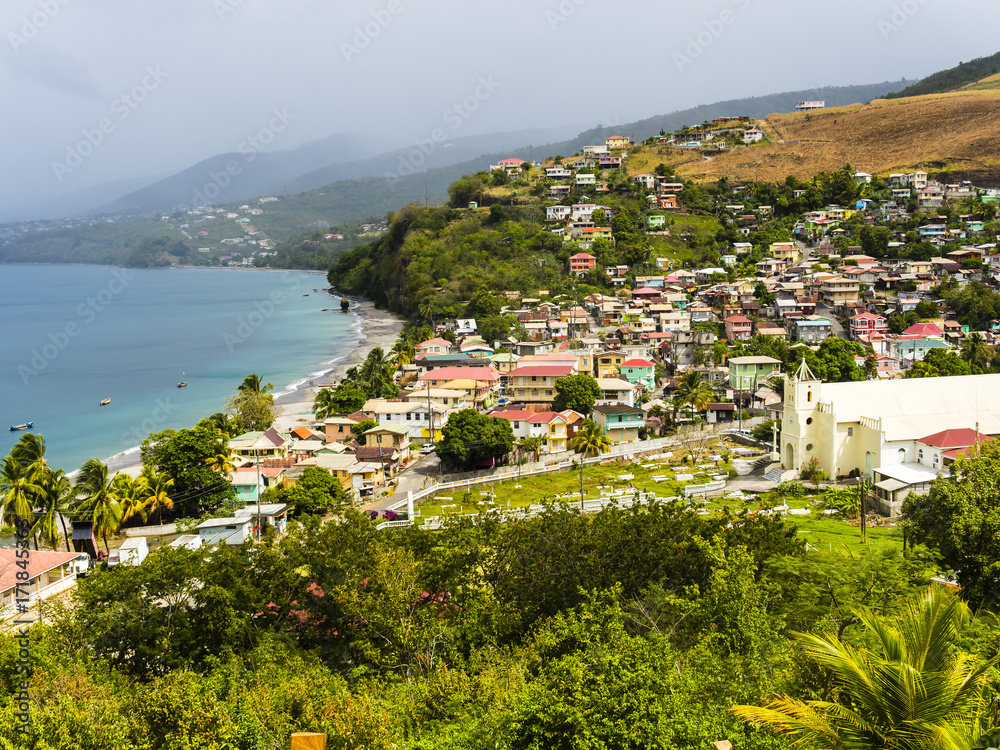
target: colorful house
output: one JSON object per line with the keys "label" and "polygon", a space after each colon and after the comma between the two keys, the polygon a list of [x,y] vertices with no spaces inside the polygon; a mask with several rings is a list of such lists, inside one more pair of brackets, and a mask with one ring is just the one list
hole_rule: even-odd
{"label": "colorful house", "polygon": [[605,139],[605,146],[609,149],[620,149],[628,147],[630,145],[630,141],[628,137],[615,135],[616,136],[610,136]]}
{"label": "colorful house", "polygon": [[642,359],[631,359],[623,362],[620,367],[620,373],[629,383],[638,383],[651,392],[655,386],[655,363]]}
{"label": "colorful house", "polygon": [[603,432],[610,440],[612,444],[628,443],[637,441],[639,429],[645,425],[645,419],[642,410],[638,407],[620,404],[597,404],[593,409],[593,419],[601,428]]}

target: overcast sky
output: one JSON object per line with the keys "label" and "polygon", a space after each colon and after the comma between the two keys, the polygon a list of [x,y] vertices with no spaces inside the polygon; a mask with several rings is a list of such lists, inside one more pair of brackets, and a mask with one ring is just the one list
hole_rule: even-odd
{"label": "overcast sky", "polygon": [[[715,0],[682,3],[675,0],[508,0],[488,3],[471,0],[384,0],[331,3],[301,0],[4,0],[0,14],[0,166],[0,202],[15,205],[113,180],[173,173],[215,154],[236,150],[246,138],[273,125],[276,110],[287,117],[267,149],[285,149],[342,132],[374,134],[404,146],[442,127],[457,136],[549,126],[616,124],[718,100],[828,85],[848,85],[918,77],[1000,49],[995,32],[1000,10],[996,3],[931,0],[848,0],[834,4],[784,0]],[[96,146],[81,145],[86,131]]]}

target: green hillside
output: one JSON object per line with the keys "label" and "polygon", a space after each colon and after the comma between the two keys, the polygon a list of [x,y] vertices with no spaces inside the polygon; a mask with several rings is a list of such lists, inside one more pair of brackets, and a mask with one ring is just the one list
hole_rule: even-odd
{"label": "green hillside", "polygon": [[941,93],[953,91],[994,75],[1000,72],[1000,52],[987,57],[977,58],[968,62],[961,62],[955,67],[935,73],[895,93],[888,94],[885,98],[891,99]]}
{"label": "green hillside", "polygon": [[[597,258],[598,267],[578,281],[566,273],[570,255],[580,251],[576,242],[569,242],[544,227],[545,203],[539,196],[541,183],[528,186],[524,179],[505,187],[492,186],[490,176],[482,172],[461,178],[450,187],[451,203],[434,209],[412,204],[390,216],[389,232],[378,241],[342,255],[328,276],[332,285],[344,292],[364,296],[387,308],[413,318],[456,317],[464,305],[482,289],[490,295],[512,290],[531,295],[543,290],[551,297],[611,291],[605,268],[621,264],[630,265],[633,275],[655,274],[655,258],[664,256],[681,265],[717,263],[722,249],[730,239],[713,214],[699,212],[700,191],[692,186],[681,193],[681,201],[694,211],[670,216],[666,233],[647,234],[645,216],[649,212],[645,198],[646,190],[630,183],[623,172],[611,175],[610,193],[591,200],[612,210],[611,221],[602,216],[594,223],[612,228],[614,242],[598,239],[588,251]],[[479,208],[463,208],[473,196],[481,202]],[[583,200],[579,192],[565,199],[566,205]]]}

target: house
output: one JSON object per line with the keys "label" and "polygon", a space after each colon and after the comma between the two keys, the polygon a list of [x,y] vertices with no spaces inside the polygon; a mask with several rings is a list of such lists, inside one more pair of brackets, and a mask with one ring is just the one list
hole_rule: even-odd
{"label": "house", "polygon": [[593,419],[601,428],[603,432],[613,444],[637,442],[639,429],[645,426],[645,415],[641,409],[632,405],[614,404],[596,404],[593,409]]}
{"label": "house", "polygon": [[596,353],[593,358],[594,364],[594,376],[597,378],[615,378],[619,375],[620,369],[627,357],[621,351],[606,350],[601,352]]}
{"label": "house", "polygon": [[370,497],[375,489],[385,484],[385,473],[381,462],[373,461],[359,461],[351,466],[349,470],[352,482],[352,490],[360,498]]}
{"label": "house", "polygon": [[602,396],[597,401],[598,404],[624,404],[628,406],[635,406],[635,395],[636,387],[627,381],[617,378],[603,378],[599,377],[597,380],[598,385],[602,392]]}
{"label": "house", "polygon": [[415,358],[427,355],[445,355],[449,353],[451,349],[452,343],[442,338],[432,338],[414,346]]}
{"label": "house", "polygon": [[596,267],[597,260],[596,257],[587,253],[579,253],[570,257],[569,262],[570,273],[580,277]]}
{"label": "house", "polygon": [[291,443],[290,435],[280,434],[272,427],[265,431],[249,432],[230,439],[228,445],[230,452],[235,456],[248,460],[252,460],[260,458],[283,458],[287,456]]}
{"label": "house", "polygon": [[514,402],[520,404],[550,404],[555,397],[555,380],[576,373],[576,365],[532,365],[530,366],[521,366],[509,373],[509,379],[512,385],[512,397]]}
{"label": "house", "polygon": [[350,429],[358,423],[356,421],[345,417],[332,417],[324,420],[324,430],[327,443],[339,442],[343,442],[354,436]]}
{"label": "house", "polygon": [[119,548],[111,551],[108,558],[108,566],[112,567],[120,564],[124,564],[134,566],[138,566],[145,560],[149,553],[146,537],[130,537],[123,542]]}
{"label": "house", "polygon": [[[27,560],[27,568],[23,567],[24,559],[18,557],[18,549],[0,549],[0,621],[11,619],[17,615],[18,599],[27,600],[26,605],[29,609],[40,602],[53,597],[75,586],[77,573],[85,573],[89,566],[89,556],[84,552],[60,552],[44,550],[31,550]],[[19,573],[22,577],[26,573],[27,579],[19,579]]]}
{"label": "house", "polygon": [[[447,417],[453,408],[415,399],[404,401],[378,399],[370,401],[364,408],[367,413],[371,404],[374,418],[380,426],[392,426],[405,428],[410,436],[411,444],[422,445],[441,439],[441,431],[447,422]],[[433,422],[433,435],[430,429]]]}
{"label": "house", "polygon": [[530,437],[543,437],[543,451],[547,453],[554,453],[565,452],[568,448],[570,415],[577,415],[573,411],[561,412],[548,411],[542,412],[534,412],[522,410],[510,410],[490,413],[489,417],[507,419],[511,424],[515,437],[521,438]]}
{"label": "house", "polygon": [[742,391],[755,390],[768,379],[780,373],[781,361],[777,359],[765,356],[742,356],[729,359],[729,386],[735,390]]}
{"label": "house", "polygon": [[666,216],[662,214],[653,214],[647,215],[646,219],[647,227],[652,229],[655,228],[661,228],[665,226]]}
{"label": "house", "polygon": [[547,179],[558,180],[569,179],[572,175],[572,171],[562,166],[556,166],[545,169]]}
{"label": "house", "polygon": [[391,449],[394,454],[398,454],[398,463],[402,465],[408,463],[411,458],[410,430],[406,427],[399,425],[386,423],[371,429],[363,433],[365,447],[370,448]]}
{"label": "house", "polygon": [[726,339],[730,341],[743,340],[749,340],[752,335],[752,322],[745,316],[738,315],[725,318],[724,322]]}
{"label": "house", "polygon": [[212,518],[201,523],[196,528],[202,546],[213,546],[223,543],[230,545],[242,545],[251,538],[251,532],[254,518],[243,517]]}
{"label": "house", "polygon": [[628,137],[615,135],[616,136],[610,136],[605,139],[605,147],[610,150],[616,149],[620,149],[628,147],[630,143],[630,139]]}
{"label": "house", "polygon": [[546,221],[566,221],[570,218],[572,210],[569,206],[559,205],[546,207]]}
{"label": "house", "polygon": [[860,289],[859,282],[840,276],[827,277],[821,284],[820,291],[820,299],[831,307],[843,307],[849,302],[857,302]]}
{"label": "house", "polygon": [[851,340],[856,341],[866,341],[874,334],[884,334],[888,333],[888,322],[886,318],[880,315],[868,312],[864,312],[851,317],[849,321],[850,333]]}
{"label": "house", "polygon": [[652,174],[641,174],[633,176],[633,181],[640,184],[647,189],[654,189],[656,184],[656,176]]}
{"label": "house", "polygon": [[832,335],[832,325],[829,319],[815,315],[811,315],[791,321],[792,341],[812,344],[821,342]]}
{"label": "house", "polygon": [[576,174],[575,179],[575,184],[577,187],[586,186],[594,186],[597,182],[597,175],[590,173],[585,173],[581,172]]}
{"label": "house", "polygon": [[711,424],[720,423],[731,422],[735,421],[735,416],[737,412],[737,405],[733,403],[708,403],[706,410],[706,421]]}
{"label": "house", "polygon": [[358,463],[355,455],[343,454],[319,454],[308,462],[330,473],[332,477],[338,480],[343,488],[349,492],[352,488],[350,468]]}
{"label": "house", "polygon": [[262,537],[268,527],[273,527],[278,534],[283,534],[287,528],[287,517],[289,508],[288,504],[252,504],[235,512],[235,518],[249,518],[252,522],[255,535]]}
{"label": "house", "polygon": [[762,141],[764,139],[765,135],[762,130],[756,128],[752,128],[744,131],[742,139],[744,143],[754,143]]}
{"label": "house", "polygon": [[642,359],[630,359],[623,362],[620,366],[620,374],[629,382],[634,384],[637,383],[641,385],[648,391],[652,391],[655,387],[655,363]]}

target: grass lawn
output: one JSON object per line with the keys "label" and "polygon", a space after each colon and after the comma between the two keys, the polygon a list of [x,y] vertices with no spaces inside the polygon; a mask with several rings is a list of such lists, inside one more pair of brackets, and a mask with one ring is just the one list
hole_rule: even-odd
{"label": "grass lawn", "polygon": [[[417,523],[422,525],[427,518],[472,515],[491,509],[523,508],[548,501],[565,502],[574,506],[580,502],[580,472],[576,470],[507,480],[489,485],[475,486],[466,490],[444,490],[420,503]],[[682,489],[685,485],[711,482],[714,475],[727,473],[732,464],[726,461],[709,459],[711,455],[722,456],[731,447],[721,444],[709,448],[691,463],[680,463],[680,452],[668,459],[643,459],[636,463],[612,461],[605,465],[586,466],[583,473],[585,499],[595,499],[603,492],[626,489],[650,492],[661,498],[683,497]],[[801,537],[815,550],[838,550],[861,554],[865,550],[860,527],[842,519],[822,514],[823,504],[813,504],[821,495],[812,494],[801,497],[783,499],[790,509],[810,508],[810,515],[787,515],[787,521],[797,527]],[[763,496],[749,494],[745,500],[720,496],[704,501],[694,501],[713,514],[727,507],[736,514],[745,509],[764,509],[770,506]],[[902,548],[902,529],[879,526],[867,528],[868,547],[881,548]],[[693,474],[693,479],[682,481],[675,477]],[[653,475],[668,477],[665,481],[654,481]]]}

